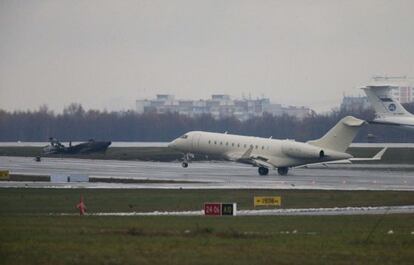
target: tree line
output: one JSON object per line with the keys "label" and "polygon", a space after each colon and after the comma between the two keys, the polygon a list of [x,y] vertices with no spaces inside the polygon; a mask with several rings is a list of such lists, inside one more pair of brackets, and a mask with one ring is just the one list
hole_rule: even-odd
{"label": "tree line", "polygon": [[[175,113],[158,114],[154,113],[147,113],[139,114],[132,111],[128,112],[113,112],[94,110],[86,110],[79,104],[73,103],[64,109],[62,113],[57,114],[42,105],[37,111],[18,111],[10,112],[0,109],[0,141],[47,141],[49,137],[54,137],[62,141],[82,141],[90,139],[117,141],[169,141],[191,130],[199,130],[215,132],[223,132],[264,137],[271,137],[281,139],[292,139],[303,141],[319,138],[342,118],[348,115],[352,115],[365,120],[371,120],[374,116],[373,110],[356,109],[352,111],[334,110],[326,114],[313,114],[303,119],[299,119],[288,115],[276,116],[266,113],[262,116],[243,121],[230,117],[216,120],[210,115],[204,115],[193,118]],[[374,141],[379,142],[414,142],[414,132],[397,127],[378,125],[366,125],[360,131],[355,141],[362,142]],[[410,112],[414,112],[414,103],[405,106]]]}

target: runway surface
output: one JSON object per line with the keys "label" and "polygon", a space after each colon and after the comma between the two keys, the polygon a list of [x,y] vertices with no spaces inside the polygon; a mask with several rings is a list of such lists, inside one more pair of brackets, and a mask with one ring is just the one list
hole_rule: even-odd
{"label": "runway surface", "polygon": [[0,187],[37,187],[74,188],[80,187],[85,188],[139,188],[186,189],[314,189],[342,190],[414,190],[414,166],[408,165],[343,165],[332,168],[303,168],[291,169],[288,176],[279,176],[276,171],[271,171],[268,176],[259,176],[256,168],[236,163],[222,162],[195,162],[190,164],[189,168],[183,169],[179,163],[125,161],[48,158],[43,158],[41,162],[35,162],[33,158],[15,157],[0,157],[0,169],[8,169],[13,174],[43,175],[64,174],[84,174],[93,177],[120,178],[129,178],[145,180],[155,180],[184,181],[189,183],[146,183],[140,184],[96,183],[61,183],[39,182],[22,182],[0,181]]}

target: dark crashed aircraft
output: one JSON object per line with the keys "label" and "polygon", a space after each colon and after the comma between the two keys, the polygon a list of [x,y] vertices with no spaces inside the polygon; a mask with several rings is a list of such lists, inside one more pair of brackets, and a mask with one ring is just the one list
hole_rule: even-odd
{"label": "dark crashed aircraft", "polygon": [[42,152],[44,155],[53,154],[87,154],[99,152],[105,152],[111,143],[110,141],[96,141],[91,139],[87,142],[81,143],[73,146],[71,142],[69,142],[69,147],[65,147],[64,145],[54,138],[49,138],[50,143],[51,144],[43,148]]}

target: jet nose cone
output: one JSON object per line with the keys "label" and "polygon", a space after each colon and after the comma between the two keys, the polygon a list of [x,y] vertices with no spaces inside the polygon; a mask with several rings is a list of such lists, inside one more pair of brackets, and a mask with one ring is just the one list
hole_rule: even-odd
{"label": "jet nose cone", "polygon": [[176,147],[176,141],[175,140],[171,142],[167,145],[169,146],[167,147],[172,148]]}

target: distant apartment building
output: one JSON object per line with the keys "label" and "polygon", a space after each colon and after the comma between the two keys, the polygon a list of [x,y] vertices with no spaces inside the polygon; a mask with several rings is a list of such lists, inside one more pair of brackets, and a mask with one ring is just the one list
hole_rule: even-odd
{"label": "distant apartment building", "polygon": [[341,103],[340,108],[341,110],[350,111],[355,111],[363,109],[363,110],[368,109],[371,107],[371,106],[366,96],[344,96]]}
{"label": "distant apartment building", "polygon": [[414,86],[413,81],[414,79],[412,77],[402,76],[375,76],[371,79],[375,82],[379,82],[382,84],[392,84],[396,87],[393,92],[392,96],[402,104],[414,102]]}
{"label": "distant apartment building", "polygon": [[401,86],[396,89],[394,89],[393,96],[396,99],[401,103],[410,103],[414,101],[414,87],[408,86]]}
{"label": "distant apartment building", "polygon": [[276,116],[280,116],[284,114],[302,119],[312,113],[311,109],[305,107],[287,106],[271,103],[268,98],[250,99],[232,99],[229,95],[223,94],[214,94],[210,99],[204,100],[185,100],[175,99],[174,95],[158,94],[155,99],[136,100],[136,110],[138,113],[153,112],[159,113],[176,112],[180,114],[195,117],[204,114],[209,114],[218,119],[229,117],[234,117],[240,120],[246,120],[254,117],[261,116],[265,113],[269,113]]}

